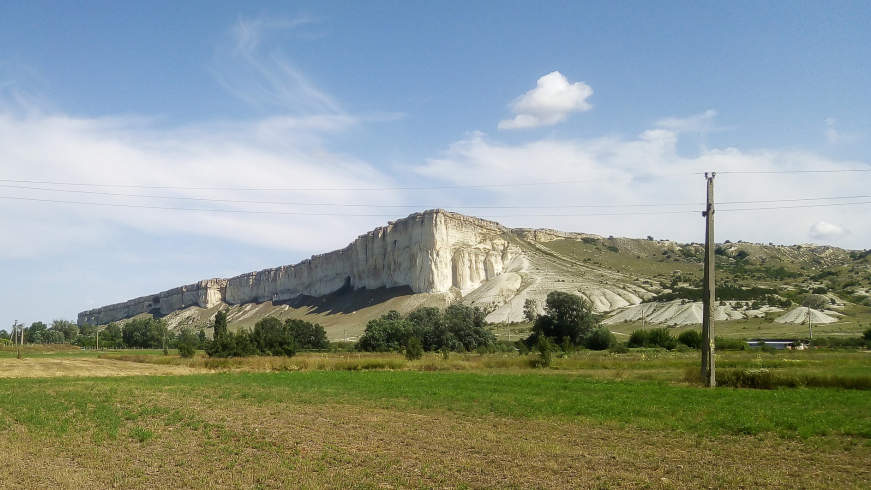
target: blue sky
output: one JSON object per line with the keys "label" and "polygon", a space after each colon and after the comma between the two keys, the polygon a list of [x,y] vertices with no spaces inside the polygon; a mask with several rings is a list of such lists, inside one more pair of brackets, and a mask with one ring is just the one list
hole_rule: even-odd
{"label": "blue sky", "polygon": [[[321,202],[334,205],[315,208],[332,216],[239,215],[6,200],[0,226],[8,240],[0,264],[12,280],[0,287],[0,323],[71,318],[77,311],[203,279],[288,263],[341,246],[372,227],[414,211],[417,204],[454,208],[469,214],[489,215],[510,226],[538,226],[607,234],[702,240],[698,219],[671,215],[605,216],[554,216],[579,203],[684,203],[703,199],[699,170],[863,169],[870,164],[871,9],[866,2],[733,2],[726,5],[698,2],[452,2],[261,2],[248,6],[233,2],[68,3],[21,2],[0,7],[0,179],[183,187],[169,190],[42,185],[41,189],[0,188],[2,196],[153,205],[271,209],[275,206],[190,202],[191,198]],[[718,225],[718,238],[784,243],[818,242],[868,249],[871,233],[862,206],[725,214]],[[721,176],[717,197],[730,201],[861,195],[868,187],[868,174]],[[588,184],[407,191],[395,187],[519,183],[589,180]],[[342,187],[346,190],[265,192],[190,190],[196,186]],[[185,200],[72,193],[74,189],[171,196]],[[408,208],[370,208],[356,204],[404,204]],[[519,206],[505,209],[462,208],[470,205]],[[390,187],[379,192],[348,189],[361,186]],[[285,206],[284,211],[312,211],[312,207]]]}

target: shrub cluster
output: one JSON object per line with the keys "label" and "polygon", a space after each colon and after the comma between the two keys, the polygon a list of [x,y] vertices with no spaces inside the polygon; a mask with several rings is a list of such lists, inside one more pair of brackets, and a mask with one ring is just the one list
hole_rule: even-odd
{"label": "shrub cluster", "polygon": [[587,301],[577,295],[558,291],[551,291],[546,298],[545,314],[537,316],[533,328],[532,334],[524,341],[526,346],[530,349],[538,345],[539,338],[544,337],[554,344],[561,344],[565,350],[580,346],[597,350],[605,350],[616,344],[616,340],[611,332],[606,328],[600,326],[598,316],[593,314],[591,306]]}
{"label": "shrub cluster", "polygon": [[678,340],[673,337],[667,328],[656,328],[647,330],[637,330],[633,331],[627,343],[628,347],[660,347],[670,350],[675,349],[678,345]]}
{"label": "shrub cluster", "polygon": [[229,332],[224,324],[226,316],[216,317],[215,326],[215,339],[206,346],[206,352],[211,357],[240,357],[254,355],[292,356],[300,349],[324,349],[329,347],[325,331],[321,325],[299,320],[290,319],[283,322],[273,317],[267,317],[257,322],[252,331],[242,330],[235,333]]}
{"label": "shrub cluster", "polygon": [[423,351],[476,351],[480,348],[488,349],[495,343],[495,337],[487,328],[484,320],[485,314],[480,308],[459,304],[453,304],[442,311],[437,308],[425,307],[413,311],[404,317],[396,311],[391,311],[379,318],[369,321],[356,346],[357,350],[375,352],[399,351],[408,349],[410,339],[417,339]]}

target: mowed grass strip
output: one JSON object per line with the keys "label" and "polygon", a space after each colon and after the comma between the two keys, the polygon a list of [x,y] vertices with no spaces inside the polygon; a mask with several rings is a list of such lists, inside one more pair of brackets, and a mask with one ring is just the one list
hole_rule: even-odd
{"label": "mowed grass strip", "polygon": [[[155,377],[0,380],[0,425],[22,424],[29,429],[62,432],[81,424],[100,432],[106,421],[99,419],[115,411],[118,402],[149,392],[169,394],[177,398],[217,399],[265,405],[288,401],[311,405],[340,404],[418,412],[425,411],[451,412],[471,416],[491,415],[511,418],[577,420],[643,429],[679,431],[694,434],[726,435],[771,433],[783,438],[803,438],[833,435],[871,439],[871,391],[808,388],[769,390],[709,389],[641,381],[608,381],[560,374],[490,374],[458,372],[376,371],[356,372],[330,371],[310,371],[291,373],[233,373]],[[106,436],[113,437],[116,431],[110,429]]]}

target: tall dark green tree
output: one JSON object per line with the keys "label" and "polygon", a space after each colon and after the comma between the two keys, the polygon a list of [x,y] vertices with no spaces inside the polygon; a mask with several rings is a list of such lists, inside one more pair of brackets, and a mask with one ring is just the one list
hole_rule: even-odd
{"label": "tall dark green tree", "polygon": [[218,339],[220,337],[228,333],[228,328],[227,315],[225,311],[222,310],[217,312],[215,317],[214,324],[214,339]]}

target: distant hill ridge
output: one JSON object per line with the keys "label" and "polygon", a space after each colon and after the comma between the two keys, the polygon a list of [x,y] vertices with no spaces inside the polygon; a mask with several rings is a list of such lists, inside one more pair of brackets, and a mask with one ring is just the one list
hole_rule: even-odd
{"label": "distant hill ridge", "polygon": [[[547,293],[555,289],[574,293],[589,299],[595,310],[604,313],[637,305],[680,283],[686,285],[701,276],[702,245],[682,244],[665,240],[618,238],[546,229],[508,228],[492,221],[437,209],[412,214],[359,236],[345,248],[312,257],[297,264],[251,272],[227,279],[214,278],[79,313],[78,324],[106,324],[144,314],[164,316],[178,322],[203,322],[220,308],[229,308],[241,322],[304,307],[303,315],[316,311],[325,312],[321,318],[328,323],[340,303],[342,314],[362,313],[354,319],[358,325],[383,302],[403,311],[423,304],[444,305],[457,300],[485,308],[490,322],[521,321],[527,298],[536,301],[540,310]],[[852,252],[834,247],[811,245],[768,245],[741,242],[718,245],[718,260],[728,262],[724,274],[785,274],[779,268],[818,270],[849,263]]]}

